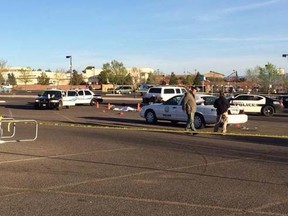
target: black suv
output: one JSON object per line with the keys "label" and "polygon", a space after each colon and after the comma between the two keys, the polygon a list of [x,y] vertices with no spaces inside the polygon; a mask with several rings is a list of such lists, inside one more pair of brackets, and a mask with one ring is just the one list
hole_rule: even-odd
{"label": "black suv", "polygon": [[39,94],[35,101],[34,105],[35,109],[43,108],[50,109],[61,109],[63,105],[62,100],[63,94],[61,90],[47,90],[40,94]]}

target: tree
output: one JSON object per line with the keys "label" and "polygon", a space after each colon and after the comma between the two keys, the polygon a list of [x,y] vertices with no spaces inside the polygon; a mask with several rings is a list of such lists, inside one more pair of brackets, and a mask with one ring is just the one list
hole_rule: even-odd
{"label": "tree", "polygon": [[188,75],[183,79],[182,83],[183,81],[183,85],[191,86],[193,82],[193,76],[192,75]]}
{"label": "tree", "polygon": [[264,66],[266,67],[259,67],[259,75],[260,83],[262,87],[262,91],[264,92],[268,92],[269,95],[273,89],[275,89],[280,80],[281,77],[277,69],[273,64],[269,63]]}
{"label": "tree", "polygon": [[18,77],[19,80],[23,82],[24,82],[25,86],[26,86],[29,81],[30,83],[32,79],[31,75],[31,71],[29,70],[22,69],[19,71],[21,75]]}
{"label": "tree", "polygon": [[0,84],[5,83],[5,80],[2,74],[2,71],[3,73],[6,69],[5,70],[7,62],[8,61],[1,59],[0,60]]}
{"label": "tree", "polygon": [[141,83],[142,71],[141,69],[135,67],[134,66],[131,70],[130,74],[129,74],[131,78],[132,84],[134,85],[134,89],[136,89],[139,84]]}
{"label": "tree", "polygon": [[170,76],[169,86],[170,85],[177,85],[178,84],[178,80],[174,72],[172,72]]}
{"label": "tree", "polygon": [[70,81],[70,85],[79,85],[84,83],[83,77],[81,73],[80,75],[76,70],[73,70],[73,72],[72,77]]}
{"label": "tree", "polygon": [[3,69],[5,69],[7,62],[6,60],[2,59],[0,59],[0,65],[1,73]]}
{"label": "tree", "polygon": [[201,85],[202,77],[200,73],[198,71],[194,79],[193,84],[194,85]]}
{"label": "tree", "polygon": [[126,85],[133,85],[133,80],[131,74],[130,73],[126,75],[124,83]]}
{"label": "tree", "polygon": [[151,72],[148,74],[147,83],[152,84],[156,84],[156,74],[152,72]]}
{"label": "tree", "polygon": [[124,66],[122,62],[119,62],[115,60],[113,60],[110,65],[110,63],[103,64],[102,71],[106,72],[109,82],[118,85],[123,85],[125,82],[125,77],[126,77],[128,73],[126,68]]}
{"label": "tree", "polygon": [[55,71],[54,78],[56,82],[57,86],[59,86],[60,81],[65,80],[66,80],[66,75],[64,70],[62,69],[58,69]]}
{"label": "tree", "polygon": [[50,79],[46,74],[47,73],[42,72],[40,77],[39,75],[37,78],[37,80],[38,84],[43,85],[49,85]]}
{"label": "tree", "polygon": [[16,85],[17,85],[16,79],[13,73],[9,74],[11,73],[8,73],[8,77],[7,82],[8,83],[13,86]]}
{"label": "tree", "polygon": [[1,72],[0,74],[0,84],[5,83],[5,80]]}
{"label": "tree", "polygon": [[108,72],[106,71],[101,71],[99,75],[98,74],[98,79],[100,84],[107,84],[109,82],[108,77]]}

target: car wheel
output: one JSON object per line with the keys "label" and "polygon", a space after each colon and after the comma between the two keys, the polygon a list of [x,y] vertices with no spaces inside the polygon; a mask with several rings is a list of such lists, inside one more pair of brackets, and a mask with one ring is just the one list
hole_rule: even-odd
{"label": "car wheel", "polygon": [[200,114],[196,113],[194,117],[194,125],[196,129],[200,129],[205,127],[205,122],[203,116]]}
{"label": "car wheel", "polygon": [[59,101],[59,103],[57,107],[57,110],[61,110],[63,107],[63,102],[61,101]]}
{"label": "car wheel", "polygon": [[271,106],[266,106],[262,108],[262,114],[265,116],[273,116],[274,112],[274,108]]}
{"label": "car wheel", "polygon": [[153,124],[157,122],[157,119],[154,111],[152,110],[147,110],[145,114],[145,118],[147,123],[149,124]]}
{"label": "car wheel", "polygon": [[92,106],[96,105],[97,101],[96,99],[92,99],[90,102],[90,106]]}

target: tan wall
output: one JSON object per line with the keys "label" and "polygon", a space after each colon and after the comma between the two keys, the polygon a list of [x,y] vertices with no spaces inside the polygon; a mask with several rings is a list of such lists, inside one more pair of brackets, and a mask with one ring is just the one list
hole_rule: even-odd
{"label": "tan wall", "polygon": [[[15,88],[13,89],[20,90],[44,90],[54,88],[65,90],[72,89],[81,89],[86,88],[86,85],[72,85],[74,86],[66,85],[34,85],[18,85],[13,87]],[[101,90],[101,85],[92,85],[93,89],[97,90]]]}

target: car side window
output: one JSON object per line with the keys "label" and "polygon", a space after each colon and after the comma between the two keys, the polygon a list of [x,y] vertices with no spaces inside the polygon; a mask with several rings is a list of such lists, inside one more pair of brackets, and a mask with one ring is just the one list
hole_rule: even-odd
{"label": "car side window", "polygon": [[168,89],[164,89],[164,94],[174,94],[174,89],[172,88],[166,88]]}
{"label": "car side window", "polygon": [[180,94],[181,90],[180,92],[180,89],[177,88],[176,91],[176,93]]}
{"label": "car side window", "polygon": [[215,97],[203,97],[204,101],[204,105],[213,105],[216,99]]}
{"label": "car side window", "polygon": [[258,96],[256,96],[252,99],[255,100],[261,100],[262,98]]}
{"label": "car side window", "polygon": [[74,96],[76,95],[76,92],[74,91],[68,91],[68,96],[71,96],[69,97]]}
{"label": "car side window", "polygon": [[85,95],[92,95],[90,91],[86,91],[85,89]]}
{"label": "car side window", "polygon": [[150,88],[149,91],[149,93],[159,93],[160,95],[161,91],[161,88]]}
{"label": "car side window", "polygon": [[178,105],[182,97],[183,96],[175,96],[177,97],[173,97],[168,100],[163,104],[167,105]]}
{"label": "car side window", "polygon": [[249,100],[249,97],[247,96],[239,96],[234,99],[235,100]]}
{"label": "car side window", "polygon": [[83,96],[83,94],[84,96],[83,91],[78,91],[78,95],[81,96]]}

